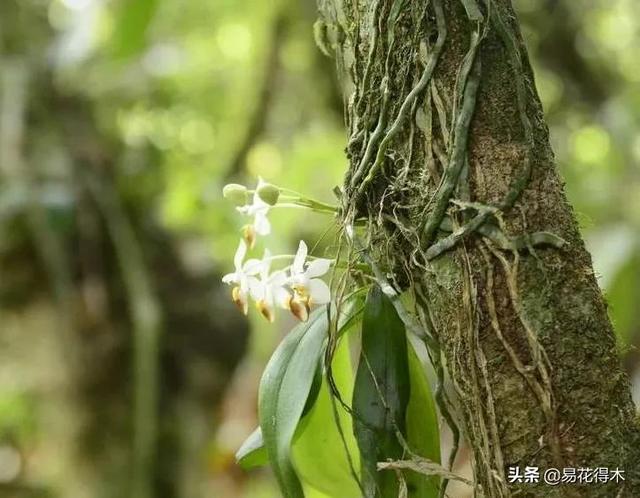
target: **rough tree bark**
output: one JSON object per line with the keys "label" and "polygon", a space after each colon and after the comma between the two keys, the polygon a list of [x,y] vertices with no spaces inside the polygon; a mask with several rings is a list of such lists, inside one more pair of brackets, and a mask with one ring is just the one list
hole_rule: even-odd
{"label": "rough tree bark", "polygon": [[[348,227],[357,219],[368,218],[366,233],[370,256],[398,291],[411,288],[416,305],[412,313],[425,336],[431,336],[430,350],[437,367],[441,360],[453,387],[437,394],[446,419],[449,411],[459,414],[458,424],[472,449],[477,497],[640,496],[640,433],[627,379],[620,366],[614,335],[592,266],[558,175],[531,69],[510,0],[319,0],[320,19],[314,29],[320,49],[333,52],[348,103],[345,109],[350,165],[342,192],[344,225]],[[549,468],[578,467],[623,468],[627,481],[557,486],[508,483],[508,466]]]}

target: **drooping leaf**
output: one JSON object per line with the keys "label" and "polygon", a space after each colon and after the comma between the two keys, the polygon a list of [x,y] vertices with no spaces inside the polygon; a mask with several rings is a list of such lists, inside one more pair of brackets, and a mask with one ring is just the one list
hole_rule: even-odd
{"label": "drooping leaf", "polygon": [[366,295],[365,288],[360,288],[345,299],[345,301],[341,310],[338,322],[338,337],[340,337],[344,334],[350,332],[355,327],[361,325],[364,308],[365,298]]}
{"label": "drooping leaf", "polygon": [[312,313],[307,323],[299,324],[284,338],[272,356],[265,369],[260,383],[259,394],[259,419],[265,445],[270,463],[284,497],[289,498],[304,498],[302,487],[291,461],[291,443],[297,426],[307,401],[313,382],[316,369],[323,350],[323,344],[327,336],[328,326],[326,307],[321,307]]}
{"label": "drooping leaf", "polygon": [[[319,493],[332,498],[361,498],[360,490],[351,471],[351,464],[357,474],[359,467],[359,457],[357,445],[354,437],[351,417],[341,404],[331,398],[331,392],[326,378],[323,379],[317,399],[312,409],[301,421],[297,429],[292,448],[292,458],[296,469],[302,480],[306,498]],[[351,400],[354,378],[351,365],[348,337],[344,335],[333,357],[332,366],[333,380],[343,399]],[[338,420],[344,438],[344,442],[336,423],[333,404],[335,402]]]}
{"label": "drooping leaf", "polygon": [[611,304],[608,309],[608,311],[614,326],[618,341],[622,347],[627,347],[632,342],[634,334],[638,328],[636,317],[637,315],[637,303],[640,302],[640,275],[636,269],[640,267],[640,247],[635,250],[632,250],[629,258],[620,267],[611,281],[606,291],[607,299]]}
{"label": "drooping leaf", "polygon": [[303,417],[311,410],[315,403],[319,394],[322,383],[322,366],[319,362],[314,373],[313,379],[301,417]]}
{"label": "drooping leaf", "polygon": [[[433,396],[424,368],[412,344],[408,348],[408,362],[410,382],[410,395],[406,418],[407,443],[413,452],[434,462],[440,463],[440,437],[437,413]],[[406,471],[406,478],[409,491],[409,498],[436,498],[439,494],[440,477],[436,476],[427,476],[411,471]]]}
{"label": "drooping leaf", "polygon": [[353,408],[355,415],[354,430],[360,451],[362,466],[362,480],[366,498],[394,498],[398,496],[398,485],[395,474],[388,472],[378,472],[376,463],[388,459],[400,459],[404,453],[396,432],[405,433],[406,412],[410,394],[409,373],[407,358],[407,342],[404,324],[399,318],[393,305],[377,286],[369,291],[365,305],[362,327],[361,352],[356,376],[353,400]]}
{"label": "drooping leaf", "polygon": [[304,491],[305,495],[305,498],[334,498],[331,496],[327,495],[316,489],[311,487],[305,487]]}
{"label": "drooping leaf", "polygon": [[235,455],[237,463],[245,470],[255,467],[264,465],[268,462],[268,458],[260,427],[257,427],[244,442]]}
{"label": "drooping leaf", "polygon": [[[360,289],[346,297],[339,311],[337,330],[337,334],[338,340],[345,334],[349,332],[361,323],[364,306],[364,299],[365,293]],[[303,417],[308,413],[315,403],[323,380],[323,370],[322,365],[318,365],[310,392],[302,416]],[[351,395],[353,386],[353,375],[350,375],[349,394],[343,399],[351,399]],[[335,314],[335,308],[332,308],[332,314]]]}

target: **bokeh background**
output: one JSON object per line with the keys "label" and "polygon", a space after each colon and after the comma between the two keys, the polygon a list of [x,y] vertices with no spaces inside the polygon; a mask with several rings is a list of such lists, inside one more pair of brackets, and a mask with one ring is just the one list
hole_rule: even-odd
{"label": "bokeh background", "polygon": [[[263,498],[279,496],[267,469],[245,472],[234,466],[233,453],[255,426],[257,382],[271,352],[292,322],[284,317],[271,326],[251,312],[247,321],[234,309],[219,277],[230,270],[242,219],[221,197],[221,187],[230,180],[252,185],[258,176],[329,202],[345,170],[342,99],[331,61],[314,46],[312,30],[316,10],[312,0],[1,0],[0,5],[0,498],[38,498],[136,497],[131,484],[162,498]],[[515,0],[561,171],[607,298],[626,368],[634,382],[636,401],[640,401],[640,147],[640,21],[635,0]],[[303,238],[321,254],[332,242],[332,219],[283,210],[272,217],[275,228],[267,243],[273,252],[292,252]],[[157,463],[151,467],[141,464],[148,457]]]}

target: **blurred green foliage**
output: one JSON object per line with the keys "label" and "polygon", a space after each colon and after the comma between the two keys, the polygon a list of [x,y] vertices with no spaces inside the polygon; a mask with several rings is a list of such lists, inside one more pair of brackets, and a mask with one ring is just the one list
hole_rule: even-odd
{"label": "blurred green foliage", "polygon": [[36,429],[36,422],[34,414],[34,401],[23,393],[15,393],[5,392],[0,395],[0,442],[5,441],[10,441],[15,444],[28,444],[30,438],[32,438]]}

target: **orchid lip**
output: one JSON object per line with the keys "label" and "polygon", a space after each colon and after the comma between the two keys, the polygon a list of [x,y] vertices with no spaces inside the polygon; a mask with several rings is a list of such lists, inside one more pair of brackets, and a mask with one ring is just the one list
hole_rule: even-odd
{"label": "orchid lip", "polygon": [[265,300],[259,300],[256,304],[257,307],[262,316],[268,320],[269,322],[273,322],[275,318],[275,317],[271,308],[266,302]]}
{"label": "orchid lip", "polygon": [[235,286],[232,290],[232,300],[241,312],[246,315],[248,311],[248,303],[245,297],[243,296],[241,288],[239,286]]}

